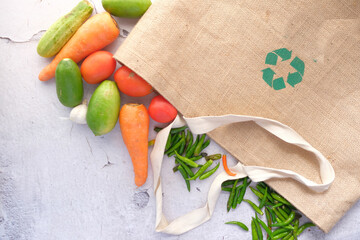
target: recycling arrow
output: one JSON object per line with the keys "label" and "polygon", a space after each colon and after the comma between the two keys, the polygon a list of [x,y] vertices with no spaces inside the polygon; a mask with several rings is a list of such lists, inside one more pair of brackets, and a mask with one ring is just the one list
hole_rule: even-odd
{"label": "recycling arrow", "polygon": [[[296,56],[291,62],[290,65],[294,68],[296,72],[288,73],[287,79],[286,81],[289,85],[293,87],[302,81],[305,69],[305,64],[301,59]],[[283,77],[273,79],[276,74],[270,67],[262,70],[263,74],[262,78],[267,84],[275,90],[280,90],[286,88],[286,85]],[[271,52],[266,55],[265,64],[271,65],[275,66],[279,57],[281,58],[283,62],[291,59],[292,52],[285,48],[281,48]]]}
{"label": "recycling arrow", "polygon": [[267,64],[274,65],[278,64],[277,63],[278,56],[275,53],[271,52],[267,54],[265,62]]}
{"label": "recycling arrow", "polygon": [[283,61],[289,60],[291,58],[292,52],[285,48],[281,48],[267,54],[265,62],[267,64],[276,66],[277,62],[279,56],[282,60]]}
{"label": "recycling arrow", "polygon": [[285,48],[282,48],[274,51],[278,56],[282,58],[282,61],[285,61],[290,59],[292,54],[292,51],[289,51],[289,50]]}
{"label": "recycling arrow", "polygon": [[296,56],[290,64],[295,70],[301,74],[302,77],[304,75],[305,65],[303,61],[297,57]]}
{"label": "recycling arrow", "polygon": [[262,69],[263,75],[263,80],[271,87],[272,87],[273,77],[275,74],[275,73],[271,68],[267,68],[263,70]]}

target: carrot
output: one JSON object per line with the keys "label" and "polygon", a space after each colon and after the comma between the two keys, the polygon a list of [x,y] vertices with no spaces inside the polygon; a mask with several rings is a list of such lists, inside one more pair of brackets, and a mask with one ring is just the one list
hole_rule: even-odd
{"label": "carrot", "polygon": [[119,29],[115,20],[111,17],[109,13],[105,12],[93,16],[82,25],[73,36],[64,46],[50,64],[43,69],[42,70],[39,75],[39,80],[43,81],[47,81],[55,76],[55,71],[58,64],[62,59],[67,58],[71,59],[77,63],[92,53],[103,48],[112,42],[118,37],[119,33]]}
{"label": "carrot", "polygon": [[227,174],[231,176],[236,176],[236,174],[231,172],[228,167],[227,165],[227,161],[225,153],[222,158],[223,166]]}
{"label": "carrot", "polygon": [[149,116],[147,110],[144,105],[140,104],[125,104],[120,111],[119,118],[120,127],[123,139],[125,144],[127,148],[133,164],[135,176],[135,184],[138,186],[142,186],[146,181],[148,173],[148,144],[149,122]]}

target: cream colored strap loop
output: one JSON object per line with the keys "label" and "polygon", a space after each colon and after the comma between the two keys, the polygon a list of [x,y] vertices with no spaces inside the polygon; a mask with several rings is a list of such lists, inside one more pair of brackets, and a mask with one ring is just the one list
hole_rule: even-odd
{"label": "cream colored strap loop", "polygon": [[[221,183],[229,179],[242,178],[248,176],[255,182],[267,180],[273,178],[291,178],[303,184],[313,191],[322,192],[329,188],[335,177],[334,171],[330,163],[318,150],[313,147],[291,128],[277,121],[269,119],[257,117],[237,115],[225,115],[223,116],[211,116],[191,118],[182,118],[178,116],[171,124],[159,132],[156,138],[154,148],[150,156],[154,173],[154,189],[156,197],[156,231],[176,235],[181,234],[190,230],[209,220],[213,212],[217,200],[221,190]],[[200,134],[209,132],[221,126],[233,123],[245,122],[247,121],[253,121],[261,127],[286,142],[297,146],[313,153],[316,157],[319,163],[322,183],[316,183],[293,171],[255,166],[245,166],[240,163],[230,169],[237,175],[232,177],[223,172],[216,177],[209,190],[208,195],[207,202],[204,207],[192,211],[176,219],[169,223],[166,219],[162,212],[162,193],[160,173],[166,142],[171,128],[184,126],[186,123],[194,134]]]}

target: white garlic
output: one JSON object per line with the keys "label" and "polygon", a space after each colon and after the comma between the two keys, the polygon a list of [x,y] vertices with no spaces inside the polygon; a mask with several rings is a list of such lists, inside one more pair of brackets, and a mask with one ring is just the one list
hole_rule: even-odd
{"label": "white garlic", "polygon": [[86,103],[86,100],[84,100],[83,103],[73,108],[71,112],[70,113],[70,120],[76,123],[81,124],[86,124],[86,116],[88,107]]}

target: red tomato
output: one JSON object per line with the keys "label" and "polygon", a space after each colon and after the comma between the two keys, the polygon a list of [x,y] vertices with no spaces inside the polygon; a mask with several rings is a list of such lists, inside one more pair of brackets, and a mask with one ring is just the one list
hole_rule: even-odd
{"label": "red tomato", "polygon": [[150,94],[152,91],[152,86],[126,66],[122,66],[116,71],[114,75],[114,79],[117,84],[120,91],[127,95],[134,97],[141,97]]}
{"label": "red tomato", "polygon": [[114,71],[116,67],[116,61],[111,53],[106,51],[96,51],[87,57],[83,62],[81,66],[81,74],[84,79],[87,83],[93,84],[97,84],[110,77]]}
{"label": "red tomato", "polygon": [[176,108],[172,105],[163,97],[159,95],[159,96],[154,97],[151,101],[148,110],[149,114],[153,120],[154,120],[161,123],[167,123],[172,121],[176,118],[177,114],[177,112]]}

